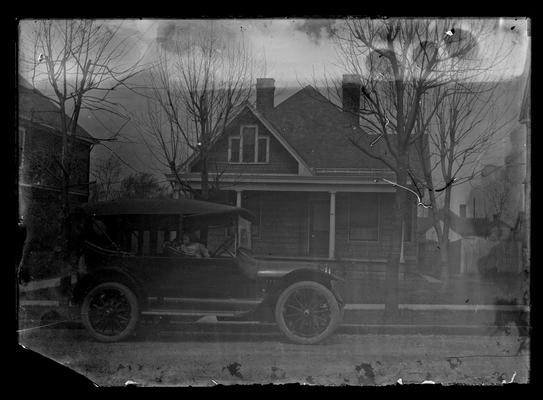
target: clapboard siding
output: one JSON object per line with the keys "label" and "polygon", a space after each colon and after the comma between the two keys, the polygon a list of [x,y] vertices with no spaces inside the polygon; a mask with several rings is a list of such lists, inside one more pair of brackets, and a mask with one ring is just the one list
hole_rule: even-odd
{"label": "clapboard siding", "polygon": [[[338,193],[336,199],[336,256],[339,258],[353,258],[376,259],[388,257],[388,248],[392,236],[394,212],[393,213],[394,194],[374,194],[379,205],[379,239],[376,241],[358,241],[349,239],[349,193]],[[416,243],[406,242],[404,246],[404,256],[411,257],[416,255]]]}
{"label": "clapboard siding", "polygon": [[[243,196],[249,195],[253,198],[260,195],[260,210],[251,210],[256,214],[261,213],[259,221],[259,235],[253,239],[253,250],[255,254],[269,256],[279,256],[283,257],[294,256],[302,257],[308,256],[309,226],[309,205],[312,200],[329,200],[329,193],[279,192],[266,192],[246,191]],[[336,258],[341,259],[386,259],[388,255],[388,247],[392,233],[393,214],[392,210],[394,198],[392,194],[379,194],[380,212],[379,240],[374,242],[349,240],[348,209],[348,193],[338,193],[336,199]],[[412,257],[416,255],[416,243],[407,241],[404,248],[405,257]]]}
{"label": "clapboard siding", "polygon": [[261,194],[261,216],[260,237],[254,240],[255,253],[259,254],[275,256],[303,256],[307,255],[307,214],[306,201],[307,195],[303,193],[295,193],[265,192]]}
{"label": "clapboard siding", "polygon": [[[291,155],[254,115],[249,111],[245,109],[238,117],[225,133],[214,145],[210,151],[209,157],[208,168],[209,172],[246,173],[254,174],[257,173],[271,173],[294,174],[298,174],[298,163]],[[231,136],[240,136],[241,125],[257,125],[258,129],[259,135],[266,135],[270,137],[269,159],[269,163],[263,164],[230,164],[228,161],[228,138]],[[191,172],[201,172],[201,162],[196,162],[191,168]]]}
{"label": "clapboard siding", "polygon": [[[60,188],[60,182],[59,178],[61,175],[58,163],[62,147],[62,140],[61,136],[53,134],[45,130],[26,124],[22,126],[25,129],[23,163],[20,178],[21,182],[29,184],[40,184]],[[70,154],[73,155],[69,164],[70,176],[70,185],[72,185],[72,190],[88,193],[89,166],[90,154],[90,146],[87,144],[78,140],[70,140],[71,144]]]}

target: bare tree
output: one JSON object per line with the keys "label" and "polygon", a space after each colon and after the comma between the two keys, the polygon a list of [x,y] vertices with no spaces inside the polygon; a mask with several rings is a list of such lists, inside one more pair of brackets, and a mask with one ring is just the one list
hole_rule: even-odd
{"label": "bare tree", "polygon": [[112,200],[116,198],[116,193],[119,191],[115,189],[120,182],[121,168],[121,160],[114,154],[112,154],[104,160],[98,162],[91,173],[95,179],[95,183],[92,189],[92,194],[91,198],[95,201]]}
{"label": "bare tree", "polygon": [[58,107],[60,130],[62,137],[61,148],[54,160],[61,185],[61,202],[63,226],[61,237],[61,248],[66,251],[68,236],[68,218],[70,211],[69,190],[72,184],[72,172],[71,168],[74,138],[78,136],[78,122],[83,110],[96,115],[105,114],[120,118],[124,121],[118,131],[113,133],[111,137],[101,140],[112,140],[128,121],[122,105],[111,96],[119,88],[129,88],[129,82],[140,70],[141,58],[129,63],[131,47],[128,42],[129,38],[120,35],[120,27],[91,20],[40,20],[33,23],[31,31],[27,36],[21,38],[22,44],[27,46],[27,56],[22,60],[31,65],[33,86],[40,83],[48,87],[42,94]]}
{"label": "bare tree", "polygon": [[120,197],[123,198],[135,199],[152,198],[161,198],[166,197],[166,193],[165,189],[152,174],[143,172],[141,173],[135,173],[126,177],[121,181],[120,190]]}
{"label": "bare tree", "polygon": [[[415,195],[409,173],[416,168],[420,161],[414,150],[414,145],[419,140],[417,126],[425,97],[429,91],[460,80],[473,80],[488,69],[473,61],[477,58],[479,44],[490,34],[488,26],[480,21],[462,21],[410,19],[348,19],[334,30],[334,37],[337,48],[339,65],[344,71],[361,77],[361,108],[354,111],[360,124],[360,130],[354,130],[349,139],[354,146],[367,156],[378,160],[395,172],[396,182],[389,182],[396,187],[393,234],[388,250],[387,279],[388,291],[386,309],[391,312],[396,311],[398,302],[398,278],[401,247],[401,234],[411,198]],[[340,83],[327,79],[328,97],[337,105],[336,99],[340,92]],[[429,206],[417,195],[419,206]]]}
{"label": "bare tree", "polygon": [[165,49],[159,46],[157,50],[157,61],[150,73],[149,85],[152,89],[148,99],[147,114],[142,118],[141,128],[146,143],[155,157],[175,178],[179,188],[185,192],[197,194],[180,176],[180,169],[189,156],[199,160],[201,167],[201,191],[198,195],[203,199],[208,199],[210,195],[210,186],[214,183],[209,178],[209,151],[213,142],[225,129],[230,120],[246,101],[250,99],[255,65],[253,57],[243,38],[234,42],[224,40],[213,28],[196,34],[189,34]]}
{"label": "bare tree", "polygon": [[[513,105],[499,100],[508,97],[503,91],[503,84],[499,81],[468,81],[461,79],[428,91],[422,99],[422,106],[415,125],[417,152],[421,161],[420,171],[410,171],[410,177],[422,195],[427,192],[431,207],[430,212],[440,251],[440,274],[444,284],[448,283],[450,273],[448,262],[449,235],[451,224],[450,213],[453,188],[470,181],[479,175],[483,166],[480,161],[483,153],[493,146],[496,141],[504,136],[505,130],[515,118],[506,118],[506,110]],[[438,212],[441,207],[445,212]]]}
{"label": "bare tree", "polygon": [[140,122],[138,125],[141,136],[150,153],[160,166],[171,174],[175,180],[170,180],[171,188],[175,196],[179,196],[180,191],[187,195],[195,196],[196,192],[182,176],[181,168],[184,163],[189,157],[191,151],[184,137],[175,124],[171,122],[163,107],[155,99],[147,99],[145,112],[141,114],[138,118]]}
{"label": "bare tree", "polygon": [[478,214],[485,218],[490,219],[495,217],[511,221],[517,207],[515,201],[518,196],[514,191],[520,182],[512,178],[506,171],[506,167],[500,166],[485,166],[480,173],[481,178],[478,182],[474,181],[467,203],[477,202],[480,209]]}

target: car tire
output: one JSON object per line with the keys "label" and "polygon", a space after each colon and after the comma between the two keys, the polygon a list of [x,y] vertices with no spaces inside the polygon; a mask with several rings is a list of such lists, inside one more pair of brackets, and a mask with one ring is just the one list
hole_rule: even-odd
{"label": "car tire", "polygon": [[275,319],[281,331],[290,341],[300,344],[315,344],[322,341],[331,335],[342,320],[342,309],[332,291],[320,283],[313,281],[299,281],[285,288],[279,296],[275,306]]}
{"label": "car tire", "polygon": [[94,339],[104,342],[114,342],[123,340],[131,334],[135,329],[139,320],[139,305],[137,297],[131,289],[123,283],[117,282],[105,282],[96,286],[88,292],[83,301],[81,309],[81,313],[82,321],[87,330]]}

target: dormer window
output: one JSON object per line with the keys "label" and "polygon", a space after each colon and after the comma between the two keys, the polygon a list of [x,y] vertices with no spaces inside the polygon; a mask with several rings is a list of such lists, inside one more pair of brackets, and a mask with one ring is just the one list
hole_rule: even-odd
{"label": "dormer window", "polygon": [[269,163],[269,136],[259,135],[257,125],[246,125],[241,127],[239,136],[230,136],[229,140],[228,157],[229,163]]}

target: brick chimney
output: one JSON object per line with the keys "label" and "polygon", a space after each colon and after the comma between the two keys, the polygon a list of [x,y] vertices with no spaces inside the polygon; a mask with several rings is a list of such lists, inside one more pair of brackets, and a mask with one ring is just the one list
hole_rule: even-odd
{"label": "brick chimney", "polygon": [[361,80],[359,75],[354,75],[344,74],[342,81],[342,108],[345,113],[349,115],[352,120],[353,124],[359,125],[359,118],[360,102]]}
{"label": "brick chimney", "polygon": [[258,111],[265,112],[273,109],[274,105],[274,101],[275,81],[273,78],[257,78],[256,91],[256,107]]}

